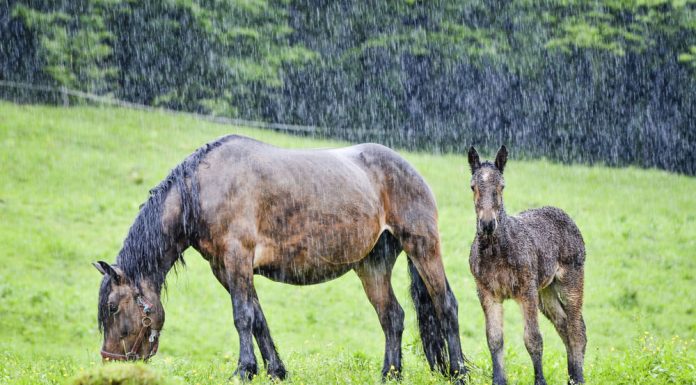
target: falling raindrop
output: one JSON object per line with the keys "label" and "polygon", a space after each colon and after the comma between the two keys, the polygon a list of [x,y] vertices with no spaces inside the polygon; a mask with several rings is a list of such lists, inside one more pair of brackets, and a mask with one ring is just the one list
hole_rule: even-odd
{"label": "falling raindrop", "polygon": [[[654,167],[696,175],[696,158],[692,155],[696,137],[696,35],[693,29],[696,11],[692,2],[621,2],[608,5],[602,2],[549,2],[539,3],[491,1],[381,2],[262,1],[258,2],[186,1],[142,2],[124,1],[24,1],[0,2],[0,80],[39,86],[70,88],[138,103],[200,113],[309,126],[313,136],[342,138],[354,142],[374,141],[395,147],[440,152],[465,152],[472,143],[489,152],[505,142],[517,157],[546,157],[561,161]],[[75,103],[66,93],[2,86],[0,94],[5,99],[26,102]]]}

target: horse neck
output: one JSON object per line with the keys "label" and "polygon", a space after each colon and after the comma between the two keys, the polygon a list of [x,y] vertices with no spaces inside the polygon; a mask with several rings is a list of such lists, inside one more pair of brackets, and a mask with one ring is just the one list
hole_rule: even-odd
{"label": "horse neck", "polygon": [[117,259],[117,263],[128,277],[136,282],[145,281],[152,285],[155,290],[159,293],[165,281],[167,274],[178,261],[183,261],[182,253],[190,244],[182,234],[183,220],[180,215],[175,216],[173,220],[163,221],[163,216],[166,211],[164,207],[164,199],[149,200],[143,207],[130,229]]}

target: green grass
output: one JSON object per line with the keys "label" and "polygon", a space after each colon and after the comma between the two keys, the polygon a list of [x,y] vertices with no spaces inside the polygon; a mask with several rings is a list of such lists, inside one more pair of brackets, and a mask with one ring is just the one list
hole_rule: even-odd
{"label": "green grass", "polygon": [[[197,147],[226,133],[239,133],[284,147],[334,147],[342,143],[294,137],[272,132],[218,125],[180,116],[117,109],[85,107],[65,109],[0,103],[0,384],[60,384],[102,367],[98,351],[102,340],[96,326],[96,303],[100,275],[89,263],[96,260],[113,261],[127,230],[150,189],[166,176],[169,170]],[[516,161],[513,149],[506,173],[506,206],[509,214],[540,205],[560,206],[575,219],[587,242],[585,313],[588,338],[586,376],[589,384],[695,384],[696,360],[696,179],[660,171],[560,165],[544,161]],[[256,278],[259,295],[275,341],[290,373],[288,384],[378,383],[384,342],[381,328],[356,276],[352,273],[325,284],[299,288]],[[229,298],[195,251],[186,252],[187,268],[169,276],[169,290],[164,303],[168,315],[158,354],[148,366],[166,379],[192,384],[229,384],[238,354]],[[489,384],[490,366],[481,311],[468,267],[468,252],[475,230],[467,161],[462,156],[403,153],[433,187],[439,206],[443,253],[448,277],[460,304],[460,327],[464,351],[473,364],[472,384]],[[408,315],[404,340],[404,384],[446,383],[446,379],[430,373],[420,351],[413,310],[409,298],[405,259],[400,257],[394,272],[395,291]],[[510,384],[526,384],[532,382],[532,368],[522,340],[522,321],[518,307],[511,301],[505,305],[506,361]],[[549,322],[542,319],[545,370],[550,384],[565,383],[565,350]],[[254,383],[268,382],[261,376]]]}

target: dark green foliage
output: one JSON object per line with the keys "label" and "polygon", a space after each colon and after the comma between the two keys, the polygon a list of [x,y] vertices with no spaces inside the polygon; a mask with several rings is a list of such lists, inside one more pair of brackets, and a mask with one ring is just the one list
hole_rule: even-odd
{"label": "dark green foliage", "polygon": [[[602,162],[613,165],[636,164],[696,174],[696,157],[689,155],[696,142],[696,0],[610,0],[497,1],[469,0],[344,2],[308,0],[205,1],[177,0],[146,2],[127,0],[0,0],[0,79],[64,86],[147,104],[203,113],[325,127],[316,134],[358,141],[375,141],[398,147],[463,152],[472,144],[491,150],[506,142],[518,154],[549,157],[563,161]],[[28,94],[3,89],[0,93],[15,100],[54,102],[51,95]]]}

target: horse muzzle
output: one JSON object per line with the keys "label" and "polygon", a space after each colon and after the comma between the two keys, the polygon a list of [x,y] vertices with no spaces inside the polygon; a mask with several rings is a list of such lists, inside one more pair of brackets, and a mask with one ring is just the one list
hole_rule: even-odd
{"label": "horse muzzle", "polygon": [[482,234],[490,236],[494,233],[497,227],[497,220],[494,218],[490,220],[482,220],[484,219],[479,220],[479,230]]}
{"label": "horse muzzle", "polygon": [[[144,325],[129,352],[124,350],[124,354],[114,353],[108,352],[102,349],[100,353],[102,357],[103,361],[133,361],[142,360],[146,362],[157,353],[159,344],[159,330],[151,329],[149,325]],[[150,347],[149,352],[143,356],[138,353],[142,344],[145,334],[149,331],[150,333],[148,340]]]}

